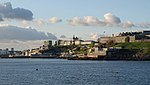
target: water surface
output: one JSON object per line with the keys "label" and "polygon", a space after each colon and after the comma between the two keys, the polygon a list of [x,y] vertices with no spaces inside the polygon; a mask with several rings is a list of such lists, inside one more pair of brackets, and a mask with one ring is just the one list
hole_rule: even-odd
{"label": "water surface", "polygon": [[73,60],[67,61],[69,60],[53,59],[0,59],[0,85],[149,85],[150,83],[150,61],[81,61]]}

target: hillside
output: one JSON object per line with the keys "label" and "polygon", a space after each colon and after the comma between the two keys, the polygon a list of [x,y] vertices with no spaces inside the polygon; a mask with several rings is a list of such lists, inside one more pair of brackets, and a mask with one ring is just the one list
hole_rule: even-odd
{"label": "hillside", "polygon": [[144,58],[142,57],[146,57],[150,56],[150,42],[132,42],[128,43],[118,43],[113,46],[116,47],[123,47],[121,48],[132,50],[134,53],[135,51],[138,56]]}
{"label": "hillside", "polygon": [[115,47],[121,47],[127,49],[150,49],[150,42],[132,42],[128,43],[118,43],[113,46]]}

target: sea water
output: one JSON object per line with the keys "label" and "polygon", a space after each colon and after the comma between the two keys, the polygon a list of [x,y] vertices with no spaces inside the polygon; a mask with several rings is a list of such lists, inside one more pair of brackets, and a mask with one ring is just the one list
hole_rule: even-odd
{"label": "sea water", "polygon": [[0,59],[0,85],[150,85],[150,61],[91,61],[75,60],[55,59]]}

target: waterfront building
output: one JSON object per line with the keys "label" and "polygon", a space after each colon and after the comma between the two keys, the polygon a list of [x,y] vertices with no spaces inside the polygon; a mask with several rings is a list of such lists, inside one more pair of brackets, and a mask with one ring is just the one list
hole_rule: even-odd
{"label": "waterfront building", "polygon": [[91,40],[87,40],[82,42],[81,41],[81,45],[87,45],[94,44],[96,42]]}
{"label": "waterfront building", "polygon": [[71,40],[65,40],[64,42],[64,46],[71,45],[73,44]]}
{"label": "waterfront building", "polygon": [[98,39],[98,42],[103,43],[103,44],[106,43],[116,40],[115,39],[114,37],[102,37]]}
{"label": "waterfront building", "polygon": [[99,42],[104,44],[107,43],[111,42],[118,43],[133,42],[150,42],[150,31],[141,31],[137,32],[127,32],[119,33],[119,35],[118,36],[106,37],[102,37],[98,39]]}
{"label": "waterfront building", "polygon": [[106,55],[108,48],[104,48],[94,47],[90,49],[89,50],[89,51],[87,55],[87,57],[96,58],[102,58],[106,57]]}
{"label": "waterfront building", "polygon": [[5,49],[0,49],[0,55],[3,55],[10,54],[9,49],[7,48]]}
{"label": "waterfront building", "polygon": [[15,51],[14,48],[10,48],[12,49],[10,51],[7,47],[6,49],[0,49],[0,57],[13,57],[21,55],[23,53],[20,51]]}
{"label": "waterfront building", "polygon": [[58,40],[57,42],[56,40],[57,46],[63,46],[64,44],[64,40]]}
{"label": "waterfront building", "polygon": [[114,39],[116,40],[113,42],[117,43],[121,43],[130,42],[135,42],[136,38],[135,36],[116,36]]}
{"label": "waterfront building", "polygon": [[31,49],[29,56],[37,54],[41,54],[41,50],[38,48],[34,49]]}
{"label": "waterfront building", "polygon": [[50,49],[48,48],[52,47],[52,41],[50,40],[46,41],[44,41],[44,42],[43,48],[46,49]]}
{"label": "waterfront building", "polygon": [[76,40],[75,43],[75,45],[82,45],[80,44],[85,41],[82,40]]}
{"label": "waterfront building", "polygon": [[63,46],[72,45],[73,43],[73,41],[71,40],[58,40],[57,42],[56,40],[57,46]]}
{"label": "waterfront building", "polygon": [[29,49],[27,50],[22,51],[22,55],[26,56],[30,56],[30,50]]}

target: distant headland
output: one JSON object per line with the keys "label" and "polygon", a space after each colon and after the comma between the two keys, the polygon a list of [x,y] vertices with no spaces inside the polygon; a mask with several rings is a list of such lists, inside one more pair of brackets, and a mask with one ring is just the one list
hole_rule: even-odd
{"label": "distant headland", "polygon": [[112,36],[102,37],[98,38],[97,41],[89,40],[82,40],[78,38],[79,37],[73,35],[73,38],[70,40],[57,40],[53,45],[51,40],[45,41],[44,40],[44,45],[37,48],[20,51],[15,51],[12,47],[10,51],[8,48],[4,49],[0,49],[0,58],[56,58],[60,59],[77,60],[150,60],[150,31],[148,30],[143,30],[145,31],[131,32],[124,32],[120,33],[116,36],[115,37],[113,33]]}

